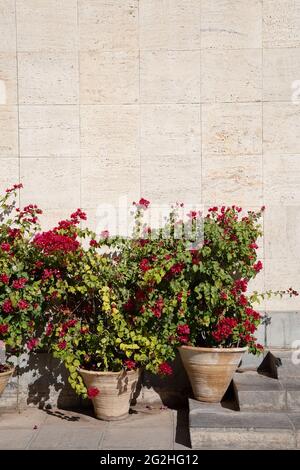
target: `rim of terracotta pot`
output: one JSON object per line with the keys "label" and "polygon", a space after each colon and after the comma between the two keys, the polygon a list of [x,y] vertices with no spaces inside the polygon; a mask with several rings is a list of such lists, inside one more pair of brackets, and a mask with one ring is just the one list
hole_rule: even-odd
{"label": "rim of terracotta pot", "polygon": [[207,347],[200,347],[183,345],[178,348],[180,349],[193,350],[201,352],[224,353],[240,352],[244,352],[247,351],[248,347],[244,347],[238,348],[239,347],[233,348],[227,348]]}
{"label": "rim of terracotta pot", "polygon": [[2,372],[0,372],[0,375],[3,376],[10,375],[14,372],[15,368],[14,366],[11,366],[9,370]]}
{"label": "rim of terracotta pot", "polygon": [[117,372],[103,371],[92,371],[84,369],[83,369],[79,367],[77,371],[92,375],[96,375],[111,376],[115,376],[119,375],[124,372],[129,375],[132,375],[139,371],[139,369],[132,370],[128,371],[125,371],[124,369]]}

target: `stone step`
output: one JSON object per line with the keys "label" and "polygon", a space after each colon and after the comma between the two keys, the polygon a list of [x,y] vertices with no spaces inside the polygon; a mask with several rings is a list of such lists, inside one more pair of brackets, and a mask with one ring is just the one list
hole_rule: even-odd
{"label": "stone step", "polygon": [[263,375],[253,371],[247,371],[243,372],[238,372],[234,375],[233,382],[233,388],[235,393],[235,397],[238,406],[241,411],[281,411],[283,410],[300,411],[300,379],[297,377],[290,377],[280,380]]}
{"label": "stone step", "polygon": [[193,449],[295,449],[300,448],[300,413],[290,415],[285,412],[254,412],[236,411],[225,407],[220,404],[215,404],[201,403],[194,400],[190,399],[189,404],[190,409],[189,420],[191,444]]}
{"label": "stone step", "polygon": [[286,395],[286,391],[280,381],[274,378],[259,374],[255,371],[246,371],[244,372],[236,372],[233,379],[233,385],[237,402],[240,410],[243,411],[279,411],[287,409]]}

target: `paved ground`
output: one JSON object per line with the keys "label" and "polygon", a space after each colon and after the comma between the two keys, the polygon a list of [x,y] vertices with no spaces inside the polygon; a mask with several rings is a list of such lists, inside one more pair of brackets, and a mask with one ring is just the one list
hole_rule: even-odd
{"label": "paved ground", "polygon": [[34,408],[28,409],[22,413],[6,413],[0,415],[0,449],[105,449],[109,450],[118,449],[132,449],[153,450],[165,449],[169,450],[176,449],[188,449],[190,445],[188,426],[188,415],[186,410],[175,410],[141,407],[136,409],[124,420],[116,422],[105,422],[95,419],[90,412],[76,412],[60,410],[41,410]]}

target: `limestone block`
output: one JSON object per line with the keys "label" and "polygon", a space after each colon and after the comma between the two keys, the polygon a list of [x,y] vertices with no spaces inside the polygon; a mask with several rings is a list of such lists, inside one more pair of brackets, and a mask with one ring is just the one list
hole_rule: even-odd
{"label": "limestone block", "polygon": [[[300,340],[300,316],[299,311],[286,311],[282,310],[288,306],[288,302],[285,302],[281,309],[281,311],[277,308],[278,311],[270,309],[274,306],[269,307],[268,315],[269,315],[271,319],[271,323],[267,327],[267,346],[275,348],[291,348],[294,341]],[[300,366],[292,366],[296,368]],[[285,371],[285,368],[282,369]],[[299,302],[298,307],[299,309]]]}
{"label": "limestone block", "polygon": [[17,7],[18,51],[30,52],[37,51],[57,51],[74,50],[77,46],[77,0],[49,0],[45,1],[41,0],[16,0]]}
{"label": "limestone block", "polygon": [[139,108],[135,105],[115,105],[111,106],[107,105],[81,105],[80,110],[81,138],[81,155],[85,157],[103,157],[114,154],[138,155],[139,149]]}
{"label": "limestone block", "polygon": [[15,0],[1,0],[0,17],[0,52],[16,52],[16,23]]}
{"label": "limestone block", "polygon": [[183,202],[187,205],[192,204],[196,204],[200,209],[201,201],[201,155],[197,153],[190,155],[175,154],[169,155],[143,155],[141,161],[141,194],[152,202],[158,204],[172,204],[178,202]]}
{"label": "limestone block", "polygon": [[300,46],[300,3],[296,0],[264,0],[263,5],[263,47],[294,47]]}
{"label": "limestone block", "polygon": [[[300,208],[296,205],[272,205],[268,203],[267,208],[265,212],[264,225],[265,253],[267,258],[275,258],[277,257],[291,259],[299,257],[300,249]],[[273,191],[275,184],[271,188],[267,186],[268,191]],[[281,181],[277,181],[279,185],[284,179],[284,174]],[[292,185],[289,189],[293,190]]]}
{"label": "limestone block", "polygon": [[141,107],[141,155],[191,155],[194,153],[200,153],[201,145],[200,118],[200,107],[197,105],[145,105]]}
{"label": "limestone block", "polygon": [[158,51],[141,51],[140,63],[141,89],[141,103],[200,103],[200,51],[170,51],[160,50]]}
{"label": "limestone block", "polygon": [[293,48],[264,49],[263,64],[263,82],[264,86],[263,93],[263,97],[264,101],[283,101],[300,100],[300,95],[299,91],[300,85],[300,47],[296,48]]}
{"label": "limestone block", "polygon": [[276,102],[272,103],[263,103],[263,134],[264,138],[263,147],[265,153],[282,154],[293,154],[300,153],[300,107],[291,102],[285,103]]}
{"label": "limestone block", "polygon": [[78,54],[75,52],[57,52],[53,53],[39,52],[23,52],[18,54],[19,92],[19,100],[20,104],[74,104],[78,103]]}
{"label": "limestone block", "polygon": [[17,104],[17,68],[16,53],[4,53],[0,52],[0,105],[12,105]]}
{"label": "limestone block", "polygon": [[79,130],[79,117],[78,106],[73,105],[67,106],[63,105],[51,106],[30,106],[26,105],[19,108],[20,144],[20,157],[43,157],[47,156],[62,157],[73,157],[80,156]]}
{"label": "limestone block", "polygon": [[203,50],[201,54],[201,102],[231,102],[260,101],[262,93],[261,89],[262,61],[261,51],[258,49],[241,49],[237,50]]}
{"label": "limestone block", "polygon": [[76,210],[80,205],[80,162],[78,158],[28,158],[20,159],[20,179],[25,187],[21,193],[21,201],[22,205],[34,202],[43,209],[69,209]]}
{"label": "limestone block", "polygon": [[39,216],[41,227],[43,231],[49,230],[57,226],[60,220],[64,220],[70,217],[70,214],[74,212],[74,210],[70,208],[63,208],[59,209],[48,209]]}
{"label": "limestone block", "polygon": [[109,157],[93,158],[86,158],[82,159],[82,174],[81,179],[82,187],[81,191],[82,203],[82,207],[89,209],[97,208],[97,206],[107,204],[113,215],[115,204],[119,202],[120,197],[126,196],[129,202],[136,200],[139,196],[140,192],[140,163],[136,156],[124,155],[114,155],[110,159]]}
{"label": "limestone block", "polygon": [[262,153],[262,128],[261,130],[262,114],[261,105],[257,103],[225,103],[223,104],[206,104],[202,105],[202,136],[203,142],[202,149],[205,154],[248,155],[258,155]]}
{"label": "limestone block", "polygon": [[182,2],[181,0],[140,0],[139,5],[140,43],[140,48],[151,50],[161,49],[180,50],[191,50],[200,48],[200,2],[197,0],[190,0]]}
{"label": "limestone block", "polygon": [[115,51],[113,52],[81,52],[80,57],[80,100],[81,104],[131,104],[138,102],[139,92],[139,59],[138,52],[134,51]]}
{"label": "limestone block", "polygon": [[18,114],[16,106],[0,106],[0,157],[18,157]]}
{"label": "limestone block", "polygon": [[[277,154],[266,154],[264,157],[264,200],[267,205],[271,205],[298,206],[300,198],[300,160],[299,155]],[[275,126],[274,128],[274,137],[277,141],[277,136],[275,133]],[[299,143],[299,151],[300,149],[300,140],[298,137]],[[281,133],[278,128],[278,133]],[[286,141],[288,143],[287,138]]]}
{"label": "limestone block", "polygon": [[107,1],[101,0],[79,0],[78,4],[79,10],[80,44],[81,50],[102,50],[106,51],[113,50],[119,50],[138,49],[138,0],[111,0]]}
{"label": "limestone block", "polygon": [[13,158],[9,157],[11,158],[0,158],[0,194],[2,194],[7,188],[12,186],[14,184],[19,182],[19,159],[17,158]]}
{"label": "limestone block", "polygon": [[[284,290],[291,287],[299,291],[300,279],[300,267],[298,258],[285,258],[265,258],[264,262],[265,282],[265,289],[274,291],[279,290]],[[286,296],[282,299],[279,297],[274,297],[269,300],[266,300],[266,310],[271,311],[281,312],[284,311],[295,311],[300,308],[300,302],[299,298],[300,296],[291,298]],[[282,335],[282,325],[277,327],[279,335]],[[299,331],[298,336],[294,339],[300,339]]]}
{"label": "limestone block", "polygon": [[262,157],[259,155],[237,155],[233,156],[229,155],[212,155],[204,154],[202,157],[203,198],[203,203],[212,202],[216,204],[227,205],[237,204],[243,206],[249,204],[249,200],[255,206],[262,204],[262,188],[263,184],[262,171]]}
{"label": "limestone block", "polygon": [[201,48],[208,48],[232,49],[251,48],[261,48],[262,32],[262,2],[259,0],[253,0],[250,2],[247,0],[201,0]]}

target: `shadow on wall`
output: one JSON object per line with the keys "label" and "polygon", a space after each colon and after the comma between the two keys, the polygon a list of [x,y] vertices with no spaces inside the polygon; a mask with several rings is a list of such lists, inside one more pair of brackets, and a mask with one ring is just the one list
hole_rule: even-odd
{"label": "shadow on wall", "polygon": [[[54,407],[63,409],[86,408],[92,407],[90,400],[85,400],[77,395],[68,383],[68,372],[63,363],[46,353],[35,353],[28,355],[22,355],[17,361],[15,357],[16,370],[12,380],[6,391],[7,399],[2,394],[1,401],[1,409],[24,409],[28,406],[36,406],[40,408],[50,409]],[[188,398],[192,394],[190,385],[179,356],[172,365],[174,372],[172,376],[166,377],[157,376],[146,371],[141,372],[136,391],[133,396],[132,404],[164,406],[172,408],[178,408],[187,406]]]}
{"label": "shadow on wall", "polygon": [[71,387],[68,382],[68,373],[63,363],[46,353],[38,353],[21,357],[17,371],[19,379],[18,394],[18,401],[21,407],[33,405],[42,408],[50,408],[54,406],[61,408],[70,408],[82,406],[82,400]]}
{"label": "shadow on wall", "polygon": [[190,383],[178,353],[175,360],[172,364],[173,372],[172,376],[161,376],[150,373],[147,371],[143,371],[140,378],[140,383],[136,392],[137,395],[136,402],[154,403],[158,402],[170,408],[176,408],[187,407],[188,403],[188,397],[192,397],[192,391]]}

